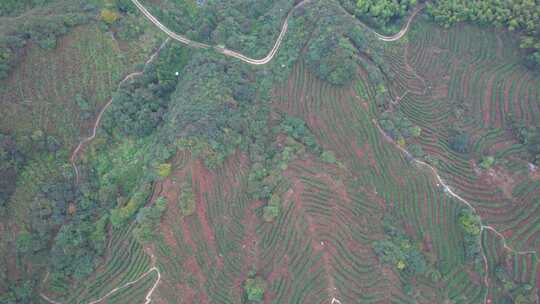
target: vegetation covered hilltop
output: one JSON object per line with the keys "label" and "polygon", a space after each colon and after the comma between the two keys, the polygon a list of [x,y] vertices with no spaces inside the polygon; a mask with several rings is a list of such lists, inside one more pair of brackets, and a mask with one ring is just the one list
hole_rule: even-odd
{"label": "vegetation covered hilltop", "polygon": [[[536,0],[433,0],[327,0],[323,1],[263,0],[138,0],[151,14],[174,32],[212,47],[196,49],[171,39],[144,16],[131,0],[9,0],[0,2],[0,254],[0,303],[446,303],[538,303],[540,286],[538,256],[540,237],[540,5]],[[263,58],[272,49],[290,12],[285,35],[271,62],[256,66],[223,54],[230,49],[250,58]]]}

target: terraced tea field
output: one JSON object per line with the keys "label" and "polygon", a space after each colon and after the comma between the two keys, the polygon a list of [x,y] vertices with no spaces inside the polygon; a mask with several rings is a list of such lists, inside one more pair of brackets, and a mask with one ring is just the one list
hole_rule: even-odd
{"label": "terraced tea field", "polygon": [[[528,126],[538,126],[540,117],[540,77],[524,68],[519,62],[519,54],[511,46],[517,44],[510,33],[490,31],[464,25],[450,30],[442,30],[424,23],[418,23],[413,27],[408,45],[388,47],[387,60],[391,62],[395,77],[390,90],[397,99],[395,110],[423,129],[419,141],[424,151],[438,161],[434,163],[443,176],[458,193],[475,207],[485,224],[491,226],[496,230],[484,230],[482,240],[490,266],[489,281],[495,281],[495,269],[497,264],[513,274],[515,281],[538,287],[537,275],[540,271],[537,256],[540,238],[538,213],[540,192],[540,183],[534,166],[526,161],[526,149],[512,135],[510,117],[522,121]],[[457,125],[471,134],[471,155],[457,153],[449,147],[450,129]],[[480,158],[486,155],[494,156],[498,165],[487,170],[479,167]],[[489,296],[498,299],[497,288],[491,288]]]}
{"label": "terraced tea field", "polygon": [[[438,188],[433,175],[415,166],[381,134],[374,124],[375,106],[359,97],[358,93],[367,91],[370,97],[375,90],[365,81],[356,86],[356,90],[339,91],[319,82],[302,68],[296,68],[294,74],[295,82],[289,82],[288,87],[280,96],[285,97],[276,105],[292,114],[304,117],[325,148],[334,150],[338,158],[343,161],[345,168],[343,179],[353,181],[350,187],[367,195],[367,206],[382,208],[383,212],[395,212],[403,221],[403,228],[414,239],[421,243],[423,250],[441,274],[441,279],[436,282],[426,280],[417,286],[422,296],[413,297],[396,294],[394,296],[405,301],[429,302],[434,300],[439,301],[465,296],[468,302],[476,303],[482,298],[484,291],[478,278],[470,274],[471,269],[465,263],[462,234],[457,224],[457,216],[464,206]],[[338,225],[351,227],[357,221],[353,218]],[[354,297],[350,297],[343,302],[354,302]],[[384,277],[385,271],[380,269],[379,277]],[[324,89],[309,87],[313,84]],[[378,265],[374,258],[371,263]],[[369,228],[377,224],[368,224]]]}
{"label": "terraced tea field", "polygon": [[[539,182],[530,166],[523,158],[524,147],[515,140],[509,130],[509,116],[522,120],[529,126],[540,124],[540,78],[519,64],[517,56],[508,45],[516,44],[510,34],[490,32],[470,26],[443,31],[435,27],[418,24],[410,39],[411,43],[403,49],[398,48],[388,53],[388,60],[395,63],[397,83],[403,83],[403,87],[393,86],[392,91],[396,96],[408,91],[407,96],[400,100],[397,110],[422,128],[423,135],[420,139],[423,148],[429,154],[440,160],[438,167],[467,200],[474,203],[487,223],[494,224],[508,239],[511,246],[520,250],[538,249],[538,223],[536,217],[540,192]],[[470,158],[450,150],[448,142],[448,130],[457,120],[455,113],[456,109],[465,109],[463,121],[464,127],[472,136],[472,154]],[[502,165],[490,170],[479,170],[477,163],[482,155],[493,155]],[[427,88],[426,92],[417,91],[418,84],[423,82]]]}
{"label": "terraced tea field", "polygon": [[[519,64],[520,54],[508,45],[517,44],[511,34],[463,25],[446,31],[425,21],[414,23],[405,41],[386,42],[384,58],[389,67],[386,86],[392,99],[383,110],[375,104],[375,96],[381,87],[370,82],[367,71],[359,67],[359,79],[349,86],[338,87],[318,79],[301,60],[296,63],[287,80],[272,87],[271,102],[272,114],[283,113],[302,119],[324,151],[332,152],[337,161],[327,162],[312,153],[302,154],[280,170],[284,180],[273,195],[280,197],[279,215],[272,223],[263,221],[265,202],[249,199],[251,162],[246,153],[238,149],[214,170],[207,169],[202,160],[187,150],[178,151],[173,158],[172,174],[156,183],[150,205],[160,196],[167,200],[167,206],[153,240],[143,247],[131,236],[132,227],[112,231],[105,259],[95,275],[75,288],[62,303],[95,303],[96,299],[109,303],[149,303],[149,294],[153,303],[249,303],[245,290],[246,279],[257,275],[265,282],[263,303],[503,303],[510,283],[536,295],[540,286],[538,256],[540,241],[540,173],[525,158],[525,147],[516,141],[509,130],[510,116],[531,126],[540,124],[540,78]],[[400,115],[422,130],[417,136],[396,141],[382,130],[380,119],[384,115]],[[470,153],[458,153],[450,147],[451,129],[457,126],[471,134]],[[389,263],[382,248],[406,251],[407,255]],[[476,213],[480,218],[472,233],[467,230],[466,212]],[[493,155],[497,163],[489,169],[480,168],[480,158]],[[427,156],[412,156],[413,144],[419,145]],[[191,210],[185,206],[186,193],[192,193]]]}
{"label": "terraced tea field", "polygon": [[[374,121],[376,108],[368,101],[374,89],[364,79],[352,88],[336,88],[317,79],[300,63],[294,69],[288,81],[274,90],[273,107],[304,119],[324,148],[334,151],[342,166],[328,165],[310,156],[295,160],[284,172],[287,182],[282,188],[282,211],[273,224],[261,221],[262,202],[248,200],[247,194],[248,159],[240,152],[229,158],[223,166],[214,172],[207,169],[187,152],[177,155],[174,173],[155,188],[168,200],[168,210],[162,221],[158,238],[146,250],[154,255],[162,278],[152,298],[156,303],[236,303],[243,298],[242,283],[251,271],[257,271],[267,282],[266,303],[330,303],[333,299],[342,303],[369,302],[433,303],[459,299],[467,303],[480,303],[486,291],[480,275],[465,260],[463,234],[456,219],[464,205],[439,189],[432,174],[414,165],[381,134]],[[429,273],[418,276],[412,292],[404,293],[403,286],[410,285],[409,279],[394,267],[381,264],[372,249],[373,243],[384,238],[382,220],[385,213],[393,213],[399,220],[397,224],[420,247],[428,262],[429,270],[440,272],[440,276]],[[115,249],[116,254],[91,283],[92,294],[79,292],[78,299],[106,294],[118,280],[127,281],[143,273],[149,262],[147,258],[138,257],[141,251],[119,237],[117,242],[126,243],[128,250]],[[178,206],[180,192],[190,186],[196,199],[196,209],[193,215],[184,216]],[[495,242],[489,249],[499,253],[496,241],[486,234],[484,242]],[[142,295],[141,290],[132,287],[130,296]],[[139,283],[150,287],[153,281],[149,278]],[[119,294],[112,303],[125,303]],[[368,95],[367,99],[359,98],[359,89]]]}

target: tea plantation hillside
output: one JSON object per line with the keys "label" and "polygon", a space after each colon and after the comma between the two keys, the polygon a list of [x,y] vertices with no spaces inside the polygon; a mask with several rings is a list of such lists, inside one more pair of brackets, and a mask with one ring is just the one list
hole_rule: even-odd
{"label": "tea plantation hillside", "polygon": [[540,69],[540,4],[532,0],[493,1],[254,0],[96,0],[88,1],[4,1],[0,7],[0,303],[454,303],[539,303],[540,291]]}

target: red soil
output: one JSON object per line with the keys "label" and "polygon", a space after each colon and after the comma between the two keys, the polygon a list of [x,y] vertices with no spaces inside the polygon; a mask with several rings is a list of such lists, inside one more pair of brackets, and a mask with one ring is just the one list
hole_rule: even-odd
{"label": "red soil", "polygon": [[400,187],[405,187],[405,182],[403,178],[403,175],[397,174],[390,168],[389,173],[391,177],[395,180]]}
{"label": "red soil", "polygon": [[486,171],[482,172],[477,182],[480,185],[485,184],[483,185],[493,186],[489,188],[495,188],[501,190],[505,198],[511,200],[513,197],[512,192],[517,183],[515,178],[507,172],[501,167],[497,166]]}
{"label": "red soil", "polygon": [[[245,228],[245,234],[241,243],[239,244],[244,257],[241,271],[242,275],[234,279],[235,294],[237,294],[236,298],[240,298],[243,293],[243,283],[248,274],[248,272],[252,270],[254,265],[256,269],[260,268],[257,262],[259,257],[258,250],[258,246],[259,238],[256,232],[256,228],[260,221],[253,209],[261,207],[265,203],[261,201],[257,201],[250,203],[250,207],[246,209],[244,216],[241,221],[242,226]],[[264,298],[268,298],[268,293]]]}
{"label": "red soil", "polygon": [[508,148],[514,144],[514,141],[506,140],[507,141],[502,141],[498,142],[493,145],[489,147],[490,154],[494,154],[498,151],[504,150]]}
{"label": "red soil", "polygon": [[177,293],[181,295],[182,299],[185,300],[185,303],[195,303],[195,301],[197,293],[194,289],[187,284],[178,283],[173,290]]}
{"label": "red soil", "polygon": [[511,238],[513,235],[513,231],[511,230],[507,230],[505,231],[499,232],[507,239]]}
{"label": "red soil", "polygon": [[515,72],[512,76],[507,79],[505,84],[504,91],[504,95],[503,93],[504,99],[504,111],[505,113],[509,113],[510,109],[509,108],[509,103],[512,102],[509,97],[512,86],[514,82],[515,82],[518,75]]}
{"label": "red soil", "polygon": [[181,213],[178,209],[177,200],[178,202],[178,197],[181,191],[180,187],[181,183],[176,181],[180,181],[184,180],[187,173],[187,165],[186,168],[176,171],[169,177],[163,181],[156,184],[152,197],[148,204],[153,204],[158,197],[164,197],[167,201],[167,212],[168,216],[162,222],[159,229],[162,233],[167,244],[172,248],[179,248],[178,244],[169,223],[168,224],[167,218],[176,219],[181,217]]}
{"label": "red soil", "polygon": [[463,95],[464,99],[467,99],[469,95],[470,76],[471,76],[475,68],[475,65],[472,64],[468,66],[468,67],[464,74],[463,72],[463,77],[461,83],[461,87],[463,91]]}
{"label": "red soil", "polygon": [[237,150],[232,157],[230,157],[226,160],[225,167],[227,168],[226,173],[226,183],[221,183],[236,188],[240,187],[240,180],[241,174],[238,173],[242,171],[241,169],[246,168],[250,161],[248,156],[244,153],[239,150]]}
{"label": "red soil", "polygon": [[315,177],[323,180],[329,185],[334,192],[338,194],[342,202],[351,203],[351,199],[348,194],[346,189],[342,181],[341,180],[337,180],[329,175],[325,173],[319,173],[315,175]]}
{"label": "red soil", "polygon": [[[514,91],[513,100],[509,101],[514,104],[514,111],[516,120],[520,120],[523,118],[524,114],[522,111],[520,97],[520,92],[524,86],[525,87],[527,86],[526,85],[530,77],[529,78],[529,73],[524,73],[522,77],[518,80]],[[526,108],[524,112],[527,112]]]}
{"label": "red soil", "polygon": [[145,205],[145,207],[146,207],[153,204],[161,195],[163,191],[163,186],[164,182],[158,182],[156,183],[155,183],[152,195]]}
{"label": "red soil", "polygon": [[488,81],[487,84],[485,91],[485,95],[484,97],[482,110],[484,127],[485,126],[489,126],[490,120],[490,112],[492,96],[493,84],[494,80],[497,75],[493,74]]}
{"label": "red soil", "polygon": [[[280,262],[281,262],[281,266],[278,266],[278,262],[275,262],[271,272],[266,279],[267,284],[273,284],[273,282],[280,279],[284,279],[286,282],[290,282],[292,277],[291,273],[289,271],[289,259],[287,255],[285,255]],[[275,300],[277,295],[270,291],[265,294],[264,303],[267,304],[271,303],[275,303]]]}
{"label": "red soil", "polygon": [[[330,240],[322,240],[318,237],[317,229],[317,225],[309,214],[304,211],[302,199],[301,195],[304,191],[304,187],[303,183],[296,181],[294,184],[294,193],[296,210],[303,214],[308,224],[308,229],[311,241],[311,246],[315,252],[315,254],[322,251],[322,259],[317,262],[310,270],[312,272],[316,271],[322,267],[326,276],[327,286],[327,290],[330,296],[335,295],[336,287],[331,273],[332,269],[331,264],[331,259],[332,255],[335,255],[335,247],[332,245]],[[334,227],[325,227],[326,232],[328,233],[329,228],[336,228]]]}
{"label": "red soil", "polygon": [[535,180],[540,180],[540,169],[536,167],[533,168],[535,169],[529,169],[528,171],[528,175],[530,179]]}
{"label": "red soil", "polygon": [[[197,292],[199,293],[200,303],[209,303],[208,297],[204,292],[204,285],[206,281],[205,275],[199,265],[195,257],[202,254],[209,260],[209,253],[202,253],[197,251],[197,245],[193,239],[189,223],[194,220],[195,215],[183,218],[177,204],[179,193],[180,195],[182,182],[186,177],[188,170],[197,171],[191,168],[197,165],[187,165],[181,170],[174,171],[172,175],[164,180],[157,183],[150,204],[154,202],[160,196],[165,198],[168,203],[166,216],[160,226],[160,230],[167,244],[173,251],[182,250],[181,246],[189,246],[194,255],[188,257],[184,262],[183,267],[188,273],[191,273],[197,282],[197,291],[185,284],[178,285],[179,289],[183,291],[182,296],[186,298],[187,303],[192,303],[197,296]],[[183,244],[178,244],[171,226],[179,224],[182,226]],[[205,215],[204,202],[200,201],[200,193],[198,193],[197,212],[200,220],[200,214]],[[204,190],[207,184],[203,184],[198,188]],[[160,259],[170,259],[170,257],[157,257]],[[165,282],[166,285],[173,282]],[[195,176],[199,171],[193,173]],[[194,179],[193,183],[199,181]]]}
{"label": "red soil", "polygon": [[[438,222],[443,228],[445,233],[448,234],[448,226],[449,228],[447,221],[447,213],[450,208],[448,205],[447,197],[446,195],[441,197],[442,198],[442,202],[440,205],[439,212],[442,213],[438,218]],[[440,222],[440,219],[442,219],[442,222]],[[441,209],[442,211],[442,212],[440,211]]]}
{"label": "red soil", "polygon": [[313,222],[313,218],[305,212],[305,209],[303,205],[302,193],[304,192],[304,184],[299,180],[295,177],[292,177],[293,183],[292,188],[292,194],[294,198],[294,205],[296,212],[302,214],[302,217],[307,221],[308,225],[308,231],[311,238],[311,243],[312,248],[316,249],[320,249],[320,245],[319,245],[317,240],[315,239],[317,234],[316,229],[317,224]]}
{"label": "red soil", "polygon": [[418,239],[417,231],[413,225],[409,222],[404,222],[403,225],[403,229],[407,235],[408,235],[413,239]]}
{"label": "red soil", "polygon": [[432,91],[432,97],[434,100],[448,98],[449,86],[445,84],[443,85],[437,85]]}
{"label": "red soil", "polygon": [[[210,252],[207,252],[207,255],[214,255],[218,261],[218,267],[221,268],[222,264],[221,258],[219,256],[215,247],[215,235],[208,221],[206,211],[208,202],[205,199],[205,195],[209,194],[209,189],[213,188],[214,175],[205,168],[201,160],[197,159],[194,164],[192,171],[192,182],[193,186],[198,185],[198,192],[196,192],[197,208],[197,215],[210,249]],[[211,265],[209,260],[207,265]]]}
{"label": "red soil", "polygon": [[[513,242],[522,244],[521,248],[525,250],[538,250],[538,245],[537,243],[540,238],[540,231],[534,226],[529,226],[524,233],[515,238]],[[526,224],[536,220],[536,217],[533,215],[529,215],[527,219],[521,221],[517,227],[512,230],[519,231],[520,228]],[[526,238],[525,237],[530,231],[535,231]]]}
{"label": "red soil", "polygon": [[288,255],[284,255],[282,262],[281,260],[282,266],[280,267],[273,268],[269,275],[268,274],[267,281],[270,285],[271,284],[277,279],[285,277],[290,278],[291,276],[288,265],[289,265],[289,260]]}
{"label": "red soil", "polygon": [[381,176],[381,173],[374,155],[374,152],[371,146],[367,143],[364,145],[366,152],[367,150],[367,154],[370,165],[375,171],[378,176]]}
{"label": "red soil", "polygon": [[176,238],[174,237],[174,233],[171,228],[167,225],[161,225],[161,227],[160,231],[162,231],[162,236],[163,234],[166,244],[171,248],[179,248],[177,241],[176,243]]}
{"label": "red soil", "polygon": [[306,122],[311,129],[316,130],[321,127],[320,118],[319,118],[320,116],[315,113],[308,113],[307,115]]}
{"label": "red soil", "polygon": [[365,152],[365,146],[367,143],[361,148],[359,148],[357,142],[353,141],[351,143],[352,147],[354,150],[357,157],[357,158],[362,159],[364,158]]}
{"label": "red soil", "polygon": [[[529,100],[529,93],[528,88],[527,90],[528,84],[533,80],[529,80],[527,83],[524,88],[525,92],[524,98],[523,98],[525,102],[522,103],[526,106],[528,104]],[[526,122],[530,122],[532,117],[532,113],[530,113],[529,109],[525,108],[524,111],[524,115]]]}
{"label": "red soil", "polygon": [[[198,284],[198,289],[200,293],[200,297],[201,303],[209,303],[206,294],[202,291],[204,291],[204,284],[206,281],[205,277],[201,270],[195,257],[196,253],[195,255],[189,257],[183,266],[189,273],[192,273],[197,280]],[[190,230],[188,225],[186,221],[182,221],[182,226],[185,243],[190,246],[193,250],[193,252],[196,252],[196,245],[192,239]]]}
{"label": "red soil", "polygon": [[498,87],[499,85],[498,83],[496,89],[496,93],[495,106],[494,104],[496,114],[495,116],[494,127],[499,128],[502,126],[502,115],[504,115],[504,113],[501,113],[500,109],[501,107],[501,103],[504,102],[499,89]]}
{"label": "red soil", "polygon": [[[530,98],[529,93],[528,89],[526,93],[524,99],[528,101],[528,104],[531,104],[531,106],[533,110],[536,114],[535,113],[535,117],[539,117],[540,115],[540,105],[538,102],[539,99],[540,101],[540,95],[538,94],[533,94],[532,98],[531,96]],[[529,84],[531,81],[534,87],[535,85],[538,86],[538,84],[532,80],[529,80]],[[528,121],[531,123],[533,123],[533,121]]]}
{"label": "red soil", "polygon": [[[265,203],[262,201],[257,201],[250,203],[250,207],[246,209],[244,216],[241,221],[242,226],[245,228],[245,234],[244,238],[240,244],[244,251],[256,250],[259,239],[256,232],[256,226],[260,221],[259,217],[255,213],[254,209],[262,207]],[[256,261],[257,255],[248,255],[245,264],[247,266],[253,265]]]}
{"label": "red soil", "polygon": [[[358,100],[363,107],[365,111],[369,111],[369,104],[367,100],[365,100],[359,96],[358,95],[352,86],[351,89],[349,91],[349,95],[352,96]],[[364,86],[366,84],[365,79],[363,82]]]}
{"label": "red soil", "polygon": [[426,232],[422,241],[422,249],[423,251],[432,252],[433,250],[433,243],[430,234]]}
{"label": "red soil", "polygon": [[529,281],[531,278],[533,270],[534,271],[532,267],[533,259],[532,261],[531,255],[528,255],[526,258],[526,270],[522,275],[521,277],[523,281]]}
{"label": "red soil", "polygon": [[467,269],[466,271],[472,283],[476,285],[481,286],[483,285],[483,279],[477,272],[472,270],[473,269]]}
{"label": "red soil", "polygon": [[421,203],[420,209],[422,213],[422,220],[425,226],[428,227],[430,221],[432,221],[434,215],[432,206],[429,206],[430,202],[433,202],[431,195],[427,192],[425,192],[423,198],[424,198],[422,202]]}
{"label": "red soil", "polygon": [[206,294],[204,291],[204,284],[206,281],[206,279],[202,271],[199,266],[195,256],[196,255],[189,257],[186,263],[184,263],[184,268],[189,272],[193,274],[196,278],[199,286],[198,287],[199,295],[200,299],[200,303],[210,303]]}

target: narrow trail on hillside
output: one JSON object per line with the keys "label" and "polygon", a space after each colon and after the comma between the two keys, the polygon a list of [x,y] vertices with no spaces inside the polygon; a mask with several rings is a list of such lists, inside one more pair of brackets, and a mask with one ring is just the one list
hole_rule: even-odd
{"label": "narrow trail on hillside", "polygon": [[[75,173],[75,180],[78,185],[79,182],[79,171],[76,162],[78,156],[80,152],[84,147],[88,143],[93,140],[96,136],[97,130],[99,127],[102,117],[105,112],[113,102],[112,96],[109,101],[103,106],[98,115],[93,125],[92,131],[90,136],[83,139],[77,146],[73,151],[70,157],[70,161]],[[145,63],[141,71],[134,72],[124,77],[119,83],[117,87],[120,88],[122,84],[131,79],[135,77],[139,76],[143,74],[144,70],[148,64],[152,63],[155,58],[168,42],[171,39],[167,38],[161,45],[150,57]]]}

